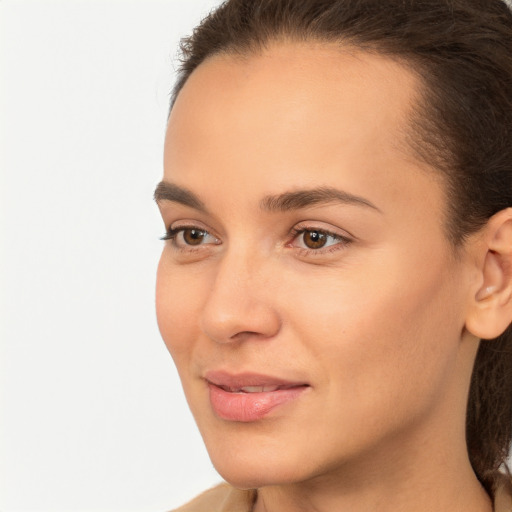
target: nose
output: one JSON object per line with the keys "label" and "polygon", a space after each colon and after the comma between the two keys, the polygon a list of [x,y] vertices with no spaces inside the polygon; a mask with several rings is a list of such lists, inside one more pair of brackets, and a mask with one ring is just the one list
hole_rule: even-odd
{"label": "nose", "polygon": [[213,285],[208,295],[202,311],[201,322],[201,329],[209,338],[218,343],[229,343],[251,339],[267,339],[276,335],[280,331],[281,322],[272,298],[272,291],[276,285],[269,270],[269,265],[265,263],[264,257],[259,259],[234,253],[219,262]]}

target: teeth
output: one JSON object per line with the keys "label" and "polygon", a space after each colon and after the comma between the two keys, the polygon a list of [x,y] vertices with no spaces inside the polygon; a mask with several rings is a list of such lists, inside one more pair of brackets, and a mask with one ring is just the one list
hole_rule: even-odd
{"label": "teeth", "polygon": [[247,393],[268,392],[276,391],[279,387],[280,386],[247,386],[240,388],[240,390],[239,391]]}

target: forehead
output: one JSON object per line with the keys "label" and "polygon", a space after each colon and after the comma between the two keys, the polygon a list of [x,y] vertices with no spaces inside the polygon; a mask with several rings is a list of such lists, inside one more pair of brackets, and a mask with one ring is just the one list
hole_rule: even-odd
{"label": "forehead", "polygon": [[[309,42],[305,43],[282,42],[273,44],[260,53],[243,57],[227,55],[217,55],[209,58],[194,71],[179,95],[170,116],[168,137],[193,135],[203,145],[216,138],[230,136],[235,144],[237,134],[246,146],[251,137],[255,144],[286,144],[286,140],[304,138],[312,144],[333,139],[351,140],[349,144],[371,146],[373,151],[382,150],[385,144],[390,148],[403,147],[408,127],[408,120],[420,85],[415,75],[403,65],[389,58],[359,51],[351,47],[340,47],[330,43]],[[179,124],[179,133],[173,129]]]}
{"label": "forehead", "polygon": [[220,55],[209,58],[194,71],[178,96],[169,119],[164,156],[164,179],[199,192],[204,200],[216,202],[223,208],[237,197],[256,205],[262,196],[288,190],[327,186],[341,188],[355,195],[365,197],[379,208],[383,200],[389,203],[400,201],[402,209],[417,209],[417,203],[425,198],[425,186],[439,188],[438,175],[417,159],[407,145],[410,118],[421,85],[415,74],[402,64],[386,57],[323,43],[281,43],[270,46],[260,53],[243,57]]}

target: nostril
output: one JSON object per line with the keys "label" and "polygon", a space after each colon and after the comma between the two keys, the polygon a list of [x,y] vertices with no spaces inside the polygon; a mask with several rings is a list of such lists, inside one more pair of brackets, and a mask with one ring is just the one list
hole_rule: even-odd
{"label": "nostril", "polygon": [[241,332],[234,334],[231,338],[232,341],[242,341],[243,339],[256,337],[263,338],[268,337],[264,334],[259,332],[251,331],[241,331]]}

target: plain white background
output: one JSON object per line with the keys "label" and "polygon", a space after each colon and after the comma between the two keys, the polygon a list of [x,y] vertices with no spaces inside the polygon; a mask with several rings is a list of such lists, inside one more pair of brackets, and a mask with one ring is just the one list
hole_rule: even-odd
{"label": "plain white background", "polygon": [[151,195],[162,174],[162,149],[177,43],[219,0],[32,0],[4,0],[0,2],[0,291],[0,511],[165,511],[179,505],[220,480],[211,465],[187,407],[172,361],[159,335],[154,314],[154,284],[163,228]]}

